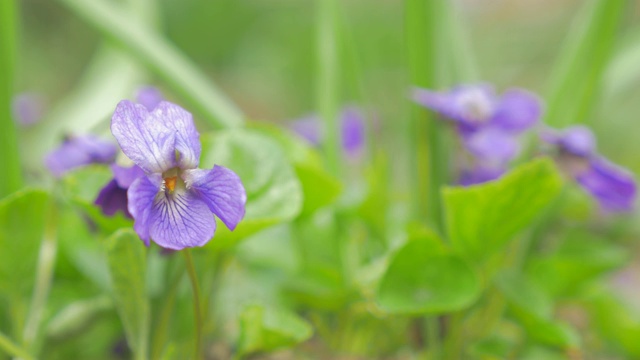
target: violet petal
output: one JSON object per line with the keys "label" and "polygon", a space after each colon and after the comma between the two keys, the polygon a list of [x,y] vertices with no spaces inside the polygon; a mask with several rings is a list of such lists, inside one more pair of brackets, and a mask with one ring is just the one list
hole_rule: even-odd
{"label": "violet petal", "polygon": [[139,236],[148,247],[150,239],[150,221],[149,221],[151,210],[153,206],[155,198],[159,193],[162,180],[159,175],[154,175],[150,177],[144,176],[137,179],[132,183],[127,192],[128,198],[128,209],[134,220],[134,229]]}
{"label": "violet petal", "polygon": [[176,135],[173,129],[166,126],[164,121],[159,121],[157,117],[161,112],[150,114],[143,105],[133,103],[127,100],[123,100],[117,106],[112,118],[111,129],[123,152],[138,166],[148,173],[161,173],[176,166],[176,158],[175,149]]}
{"label": "violet petal", "polygon": [[206,204],[196,194],[184,189],[167,195],[161,191],[151,209],[149,220],[149,233],[154,242],[162,247],[175,250],[180,250],[188,247],[203,246],[213,237],[216,225],[213,215]]}
{"label": "violet petal", "polygon": [[139,103],[145,106],[149,112],[153,111],[160,102],[164,101],[164,98],[162,94],[157,88],[150,86],[145,86],[147,87],[140,88],[137,93],[136,99],[137,103]]}
{"label": "violet petal", "polygon": [[540,119],[542,112],[542,104],[540,99],[532,93],[521,89],[509,89],[501,96],[496,108],[495,113],[491,121],[491,124],[509,132],[518,133],[525,131],[535,125]]}
{"label": "violet petal", "polygon": [[103,187],[94,202],[97,205],[101,208],[103,213],[108,216],[113,216],[116,212],[121,211],[126,217],[132,218],[132,217],[128,210],[127,195],[127,189],[120,187],[115,179],[113,179]]}
{"label": "violet petal", "polygon": [[514,158],[517,154],[519,150],[519,144],[516,138],[512,135],[494,128],[486,128],[467,135],[463,136],[463,142],[468,151],[477,157],[486,161],[499,162],[506,162]]}
{"label": "violet petal", "polygon": [[363,115],[360,110],[354,107],[347,107],[342,111],[341,118],[341,124],[342,146],[347,156],[352,157],[356,157],[363,151],[365,143],[365,123]]}
{"label": "violet petal", "polygon": [[577,182],[589,192],[599,203],[604,210],[615,212],[624,212],[631,211],[635,202],[636,192],[636,184],[633,175],[624,169],[612,163],[601,157],[593,157],[590,162],[590,169],[577,176]]}
{"label": "violet petal", "polygon": [[216,165],[212,170],[203,170],[199,169],[189,170],[186,175],[186,179],[187,186],[205,202],[209,208],[230,230],[234,230],[245,214],[246,194],[244,187],[239,177],[232,171],[224,167]]}
{"label": "violet petal", "polygon": [[190,169],[197,168],[201,152],[201,144],[199,138],[200,136],[194,124],[192,114],[177,105],[164,101],[157,105],[151,114],[152,121],[164,124],[168,128],[175,134],[175,142],[174,146],[175,150],[179,155],[177,160],[178,166],[183,169]]}
{"label": "violet petal", "polygon": [[109,163],[114,160],[117,152],[117,147],[113,144],[91,135],[86,135],[69,138],[59,147],[50,152],[45,158],[45,165],[54,176],[60,177],[72,169],[94,163]]}
{"label": "violet petal", "polygon": [[121,166],[114,163],[111,166],[112,173],[114,174],[114,178],[117,182],[118,186],[124,189],[128,189],[131,185],[136,179],[145,175],[144,171],[139,167],[135,165],[128,167]]}

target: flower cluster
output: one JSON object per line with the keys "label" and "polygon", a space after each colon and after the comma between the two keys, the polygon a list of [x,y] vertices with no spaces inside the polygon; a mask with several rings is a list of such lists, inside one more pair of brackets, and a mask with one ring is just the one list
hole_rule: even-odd
{"label": "flower cluster", "polygon": [[[362,155],[365,145],[365,121],[361,110],[353,106],[348,106],[343,108],[340,114],[341,143],[343,151],[348,158],[353,159],[357,158]],[[292,122],[291,127],[293,131],[313,145],[320,145],[324,138],[324,130],[322,120],[316,115],[311,115],[306,117]]]}
{"label": "flower cluster", "polygon": [[463,185],[470,185],[495,179],[505,172],[509,163],[519,152],[518,136],[533,127],[539,121],[542,111],[541,101],[533,94],[525,90],[516,88],[507,90],[501,95],[497,95],[493,87],[485,84],[459,86],[444,92],[436,92],[419,88],[414,90],[413,95],[414,101],[438,113],[454,124],[462,144],[473,160],[471,165],[462,170],[459,182]]}

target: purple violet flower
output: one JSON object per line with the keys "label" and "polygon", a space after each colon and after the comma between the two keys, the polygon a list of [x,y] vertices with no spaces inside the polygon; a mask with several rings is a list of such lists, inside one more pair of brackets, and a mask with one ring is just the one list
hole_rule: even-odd
{"label": "purple violet flower", "polygon": [[216,225],[214,214],[232,231],[244,216],[246,199],[245,190],[240,179],[233,171],[218,165],[209,170],[198,169],[201,147],[198,133],[194,125],[191,114],[177,105],[163,101],[150,112],[144,105],[122,100],[117,106],[112,118],[111,129],[122,150],[146,175],[136,179],[128,189],[128,209],[134,220],[134,229],[147,246],[151,239],[162,247],[175,250],[204,245],[213,237]]}
{"label": "purple violet flower", "polygon": [[[344,153],[350,158],[357,158],[363,151],[365,144],[365,121],[361,110],[353,106],[348,106],[342,109],[340,116],[341,138],[341,143]],[[312,145],[316,146],[320,145],[324,138],[324,130],[322,120],[316,115],[310,115],[301,119],[292,122],[291,129],[300,136],[306,140]]]}
{"label": "purple violet flower", "polygon": [[154,87],[150,86],[146,86],[139,89],[136,95],[136,101],[141,104],[145,106],[149,111],[153,111],[153,109],[163,101],[165,100],[160,90]]}
{"label": "purple violet flower", "polygon": [[537,123],[542,112],[541,101],[533,94],[525,90],[516,88],[507,90],[500,97],[496,94],[492,86],[487,84],[461,85],[445,92],[437,92],[418,88],[413,91],[413,101],[440,114],[446,119],[456,125],[456,130],[463,146],[474,158],[475,164],[469,168],[463,169],[459,181],[461,185],[472,185],[496,179],[506,171],[508,163],[517,156],[520,150],[518,136],[532,127]]}
{"label": "purple violet flower", "polygon": [[127,193],[128,189],[136,179],[145,175],[144,171],[137,166],[125,167],[115,164],[111,164],[111,169],[115,177],[107,183],[99,193],[94,203],[100,207],[105,215],[109,216],[113,216],[116,212],[121,211],[127,217],[133,219],[128,209]]}
{"label": "purple violet flower", "polygon": [[548,129],[542,132],[541,137],[544,141],[557,147],[558,151],[557,159],[562,169],[589,193],[600,205],[602,209],[611,212],[628,212],[633,210],[637,190],[634,176],[628,171],[610,162],[596,152],[596,142],[592,132],[585,126],[573,126],[560,131]]}
{"label": "purple violet flower", "polygon": [[44,160],[46,166],[55,177],[61,177],[67,172],[75,168],[95,163],[103,163],[108,164],[114,161],[117,153],[117,147],[110,142],[101,139],[92,135],[84,135],[80,136],[72,136],[65,140],[62,145],[48,154]]}

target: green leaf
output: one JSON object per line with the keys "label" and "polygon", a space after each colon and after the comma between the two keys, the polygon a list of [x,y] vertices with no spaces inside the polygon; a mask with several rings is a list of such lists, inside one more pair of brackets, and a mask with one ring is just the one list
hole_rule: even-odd
{"label": "green leaf", "polygon": [[207,81],[207,76],[199,71],[186,56],[175,47],[156,34],[137,19],[121,9],[116,4],[102,0],[58,0],[63,4],[106,36],[113,40],[125,50],[147,66],[172,87],[175,92],[183,97],[185,103],[195,111],[203,115],[205,120],[214,125],[221,127],[236,127],[242,125],[244,119],[242,114],[236,106],[211,82]]}
{"label": "green leaf", "polygon": [[606,65],[610,58],[614,43],[617,38],[618,30],[626,1],[593,0],[587,2],[568,38],[553,73],[550,93],[548,97],[548,107],[545,117],[547,123],[558,126],[565,126],[572,123],[584,122],[592,110],[599,91]]}
{"label": "green leaf", "polygon": [[578,337],[575,331],[564,323],[558,322],[553,319],[553,303],[550,297],[534,284],[527,278],[523,276],[512,273],[510,274],[503,274],[496,278],[496,286],[505,297],[509,303],[511,312],[518,321],[526,330],[528,335],[536,341],[552,346],[567,348],[575,347],[578,343]]}
{"label": "green leaf", "polygon": [[45,232],[47,215],[50,210],[50,197],[45,191],[29,189],[20,191],[0,201],[0,295],[6,295],[17,302],[27,299],[34,285],[39,252]]}
{"label": "green leaf", "polygon": [[318,209],[333,203],[336,201],[342,190],[342,185],[339,180],[327,172],[323,167],[323,163],[319,153],[306,142],[298,136],[277,126],[261,124],[252,124],[251,128],[259,132],[268,136],[277,142],[282,148],[287,156],[289,161],[293,163],[296,174],[301,183],[304,198],[301,216],[309,215]]}
{"label": "green leaf", "polygon": [[560,192],[562,181],[551,159],[542,158],[520,166],[499,180],[475,186],[445,188],[443,192],[449,236],[455,250],[467,257],[479,262],[505,247],[508,241],[532,223]]}
{"label": "green leaf", "polygon": [[269,137],[254,130],[242,130],[238,129],[221,132],[214,135],[202,135],[203,148],[200,168],[212,168],[215,164],[227,167],[238,174],[243,183],[247,193],[246,216],[232,233],[220,221],[217,228],[215,237],[210,243],[213,248],[221,249],[231,246],[240,240],[260,230],[278,223],[293,219],[300,213],[302,206],[302,188],[293,168],[278,143]]}
{"label": "green leaf", "polygon": [[255,304],[247,306],[242,312],[240,320],[241,330],[239,344],[239,352],[244,355],[259,352],[266,352],[293,346],[310,338],[312,334],[312,328],[308,323],[293,313],[283,309],[265,308],[264,306]]}
{"label": "green leaf", "polygon": [[554,296],[567,296],[573,294],[602,275],[621,267],[630,259],[630,254],[619,245],[613,243],[608,239],[603,239],[584,230],[571,231],[558,248],[556,252],[550,255],[534,257],[529,263],[527,270],[534,280]]}
{"label": "green leaf", "polygon": [[478,276],[461,258],[448,252],[441,246],[442,242],[434,233],[411,240],[398,251],[392,259],[386,272],[383,276],[375,299],[383,309],[391,313],[412,314],[439,314],[461,310],[471,305],[480,294],[481,286]]}
{"label": "green leaf", "polygon": [[106,244],[109,268],[112,284],[114,301],[124,327],[127,340],[135,355],[136,360],[147,358],[147,353],[149,326],[149,306],[146,291],[146,260],[144,244],[132,230],[124,229],[117,232],[107,240]]}
{"label": "green leaf", "polygon": [[591,315],[595,326],[602,337],[610,341],[625,351],[629,356],[629,358],[636,358],[640,357],[640,344],[638,340],[640,337],[640,314],[629,305],[622,302],[607,291],[606,293],[598,294],[591,300],[590,309]]}

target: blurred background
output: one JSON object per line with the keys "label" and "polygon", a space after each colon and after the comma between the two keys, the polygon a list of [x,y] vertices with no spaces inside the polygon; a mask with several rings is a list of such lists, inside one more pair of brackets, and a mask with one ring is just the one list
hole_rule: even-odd
{"label": "blurred background", "polygon": [[[317,111],[318,73],[315,2],[308,0],[159,0],[141,1],[135,11],[140,21],[155,28],[188,57],[253,121],[277,123],[287,126],[293,120]],[[113,46],[94,29],[57,2],[44,0],[22,0],[16,83],[17,91],[36,94],[43,100],[45,112],[41,123],[19,128],[21,155],[31,181],[40,181],[43,170],[42,157],[68,134],[93,132],[108,136],[108,121],[117,100],[132,96],[141,85],[157,85],[171,100],[180,98],[150,72]],[[410,195],[404,187],[407,150],[404,138],[410,111],[407,99],[410,80],[404,28],[404,8],[401,0],[341,0],[340,26],[343,30],[339,102],[358,104],[375,113],[373,143],[389,164],[394,197],[406,200]],[[460,30],[455,35],[467,50],[455,55],[475,68],[476,78],[467,80],[492,82],[501,90],[513,86],[524,87],[545,97],[551,92],[553,72],[560,54],[572,44],[569,34],[580,25],[576,20],[583,10],[584,0],[455,0],[455,17]],[[640,144],[637,127],[640,105],[640,1],[629,1],[621,21],[601,83],[592,99],[592,109],[585,118],[557,121],[564,124],[583,122],[592,127],[597,136],[599,150],[610,159],[636,173],[640,173]],[[236,298],[275,296],[269,284],[278,283],[283,272],[296,266],[294,256],[288,253],[293,243],[286,229],[277,226],[242,244],[225,280],[222,312],[236,313]],[[629,221],[615,223],[613,229],[605,232],[627,248],[631,264],[640,262],[637,238],[640,233],[640,219],[636,212]],[[609,281],[635,311],[640,311],[638,268],[629,267],[613,275]],[[570,226],[591,221],[585,210],[568,208],[563,225]],[[580,328],[585,317],[570,306],[562,317]],[[119,338],[112,328],[105,327],[109,345]],[[196,116],[203,133],[209,126]]]}

